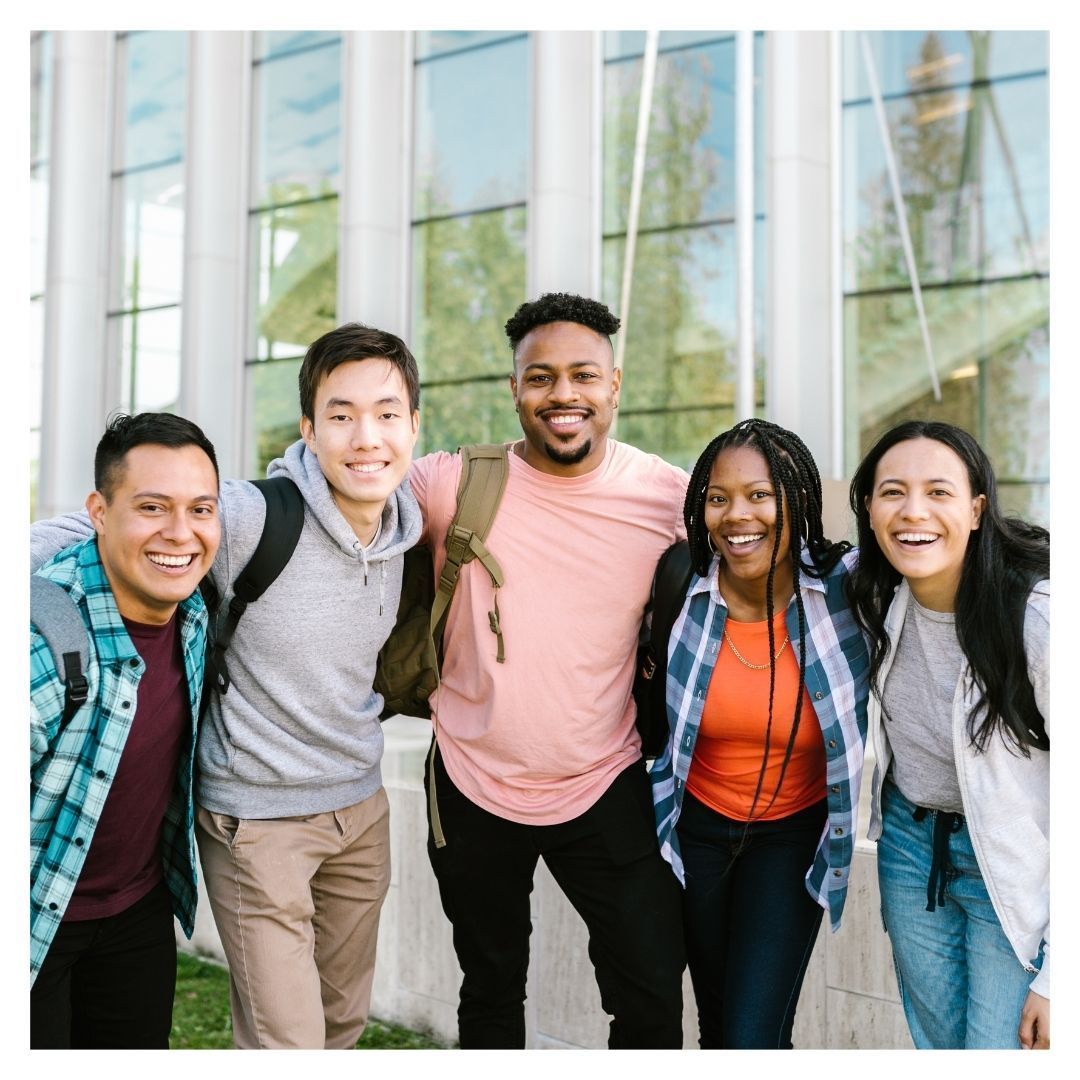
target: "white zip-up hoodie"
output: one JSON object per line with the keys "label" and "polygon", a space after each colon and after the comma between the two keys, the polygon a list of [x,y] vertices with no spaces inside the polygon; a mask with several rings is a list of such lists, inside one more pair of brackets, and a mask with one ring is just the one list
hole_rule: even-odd
{"label": "white zip-up hoodie", "polygon": [[[1030,988],[1042,996],[1050,998],[1049,887],[1049,752],[1031,748],[1027,759],[995,734],[982,752],[976,752],[969,739],[968,718],[978,697],[970,669],[965,664],[954,695],[952,719],[954,756],[964,812],[975,855],[998,920],[1021,964],[1031,973],[1041,944],[1044,950],[1042,965]],[[1049,579],[1037,583],[1028,597],[1024,631],[1027,665],[1038,709],[1049,732]],[[869,839],[876,842],[882,834],[881,788],[892,757],[878,695],[871,693],[868,710],[869,739],[876,761],[873,779]],[[885,620],[890,645],[877,678],[877,688],[883,688],[895,655],[911,593],[906,580],[898,586]]]}

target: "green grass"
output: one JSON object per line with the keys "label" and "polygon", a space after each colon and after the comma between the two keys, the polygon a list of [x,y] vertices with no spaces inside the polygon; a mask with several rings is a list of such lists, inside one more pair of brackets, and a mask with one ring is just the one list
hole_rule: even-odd
{"label": "green grass", "polygon": [[[224,967],[185,953],[178,953],[177,980],[170,1045],[174,1049],[227,1049],[232,1047],[232,1037],[229,1004],[229,977]],[[445,1049],[444,1045],[429,1036],[371,1018],[358,1044],[357,1049]]]}

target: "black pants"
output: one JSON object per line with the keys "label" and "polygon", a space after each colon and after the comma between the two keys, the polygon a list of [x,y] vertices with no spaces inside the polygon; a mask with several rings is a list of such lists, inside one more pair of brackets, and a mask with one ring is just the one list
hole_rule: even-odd
{"label": "black pants", "polygon": [[700,1046],[704,1049],[774,1049],[791,1047],[791,1032],[802,983],[824,911],[807,892],[803,877],[813,861],[828,811],[824,801],[785,818],[751,823],[744,843],[745,823],[725,818],[686,793],[677,829],[685,873],[684,912],[689,967],[699,1014]]}
{"label": "black pants", "polygon": [[61,923],[31,990],[31,1049],[168,1049],[176,975],[176,951],[171,900],[163,882],[125,911],[103,919]]}
{"label": "black pants", "polygon": [[524,1005],[531,925],[529,899],[538,858],[543,858],[557,883],[587,925],[590,954],[604,1010],[612,1016],[608,1045],[613,1048],[680,1048],[682,1043],[682,975],[685,965],[678,881],[658,852],[649,786],[642,760],[626,768],[588,811],[567,823],[547,826],[523,825],[492,815],[466,799],[451,783],[436,752],[435,776],[438,807],[447,846],[436,849],[429,826],[428,853],[438,882],[443,909],[453,925],[453,942],[463,974],[458,1015],[461,1048],[522,1048],[525,1043]]}

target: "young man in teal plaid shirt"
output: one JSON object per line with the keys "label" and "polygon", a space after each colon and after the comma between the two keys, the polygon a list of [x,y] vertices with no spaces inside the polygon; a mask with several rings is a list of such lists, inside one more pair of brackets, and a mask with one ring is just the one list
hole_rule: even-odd
{"label": "young man in teal plaid shirt", "polygon": [[31,943],[31,1048],[167,1048],[175,983],[174,913],[188,936],[192,934],[196,897],[192,788],[192,759],[206,648],[207,614],[197,587],[219,549],[218,474],[214,448],[194,423],[170,414],[145,413],[113,420],[100,441],[95,459],[95,489],[85,503],[96,535],[58,555],[38,572],[67,591],[89,634],[88,701],[64,724],[64,686],[45,638],[32,622],[30,647]]}

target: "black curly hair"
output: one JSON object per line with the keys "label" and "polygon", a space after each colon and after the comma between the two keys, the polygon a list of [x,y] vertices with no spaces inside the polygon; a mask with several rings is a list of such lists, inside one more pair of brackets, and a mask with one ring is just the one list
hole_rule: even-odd
{"label": "black curly hair", "polygon": [[560,292],[542,294],[538,299],[523,303],[505,323],[505,329],[512,352],[516,353],[518,345],[529,332],[539,326],[555,322],[570,322],[580,324],[609,339],[619,329],[620,321],[604,303],[575,294]]}
{"label": "black curly hair", "polygon": [[[768,714],[762,762],[749,816],[752,821],[767,770],[776,679],[773,585],[777,566],[777,558],[786,522],[790,537],[790,556],[799,630],[799,684],[792,726],[777,785],[762,814],[767,813],[779,794],[794,747],[801,717],[805,685],[807,625],[800,586],[800,574],[818,578],[826,577],[852,545],[846,541],[833,542],[824,537],[822,521],[822,487],[819,472],[810,450],[796,434],[764,419],[750,418],[717,435],[705,448],[693,469],[684,504],[684,517],[692,564],[699,575],[707,575],[714,555],[704,517],[710,475],[715,459],[725,450],[748,447],[758,450],[766,461],[773,489],[784,497],[777,499],[775,533],[766,588],[766,615],[769,637],[770,677]],[[804,561],[803,545],[810,561]]]}

